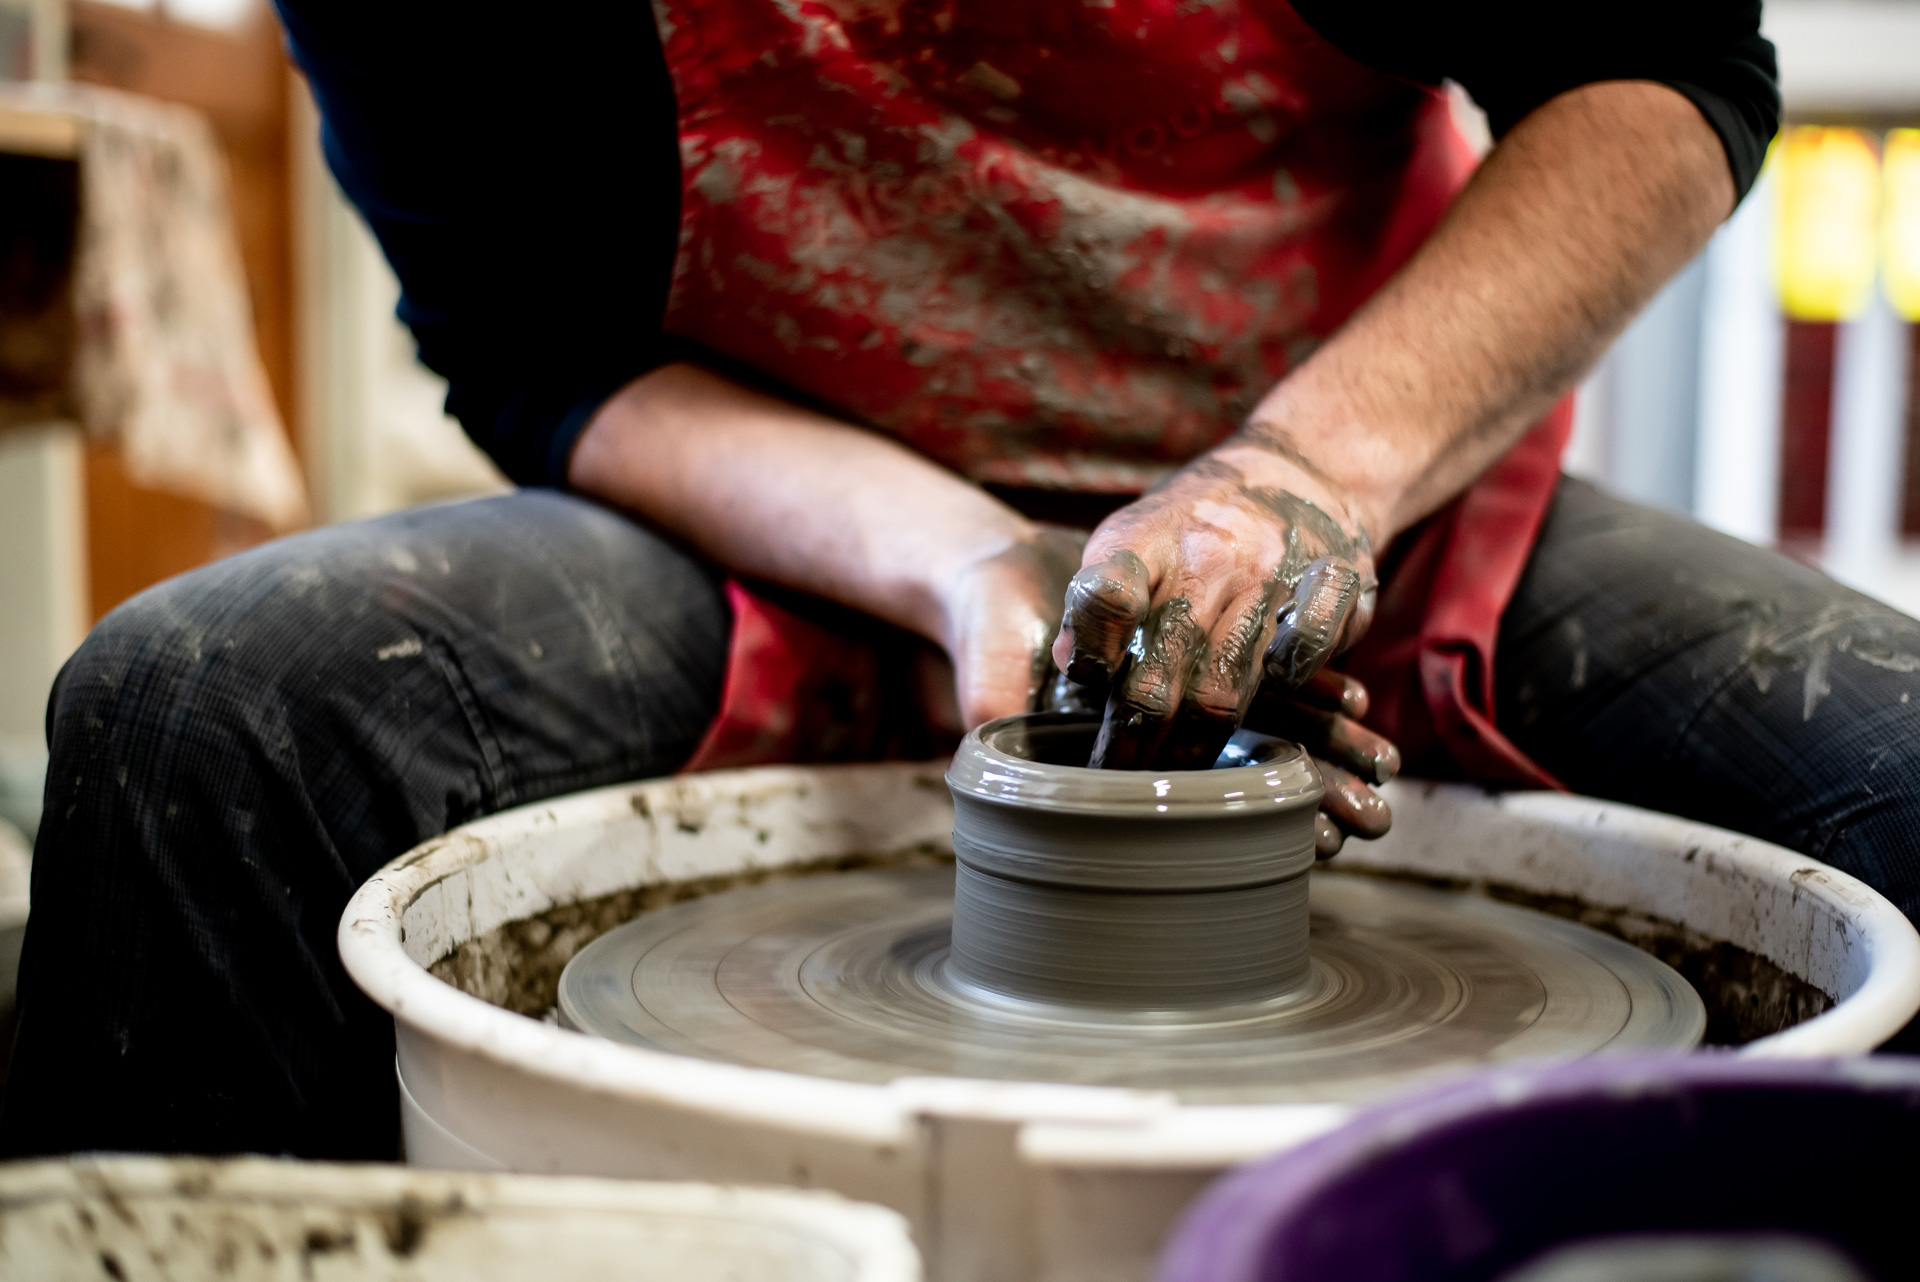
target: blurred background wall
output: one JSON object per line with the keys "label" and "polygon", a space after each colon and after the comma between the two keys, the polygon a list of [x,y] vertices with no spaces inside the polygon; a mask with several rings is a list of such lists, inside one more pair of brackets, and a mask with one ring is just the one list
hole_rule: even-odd
{"label": "blurred background wall", "polygon": [[1766,0],[1764,26],[1779,50],[1786,123],[1758,186],[1700,257],[1664,290],[1615,346],[1580,390],[1576,434],[1566,466],[1624,495],[1685,513],[1742,538],[1776,546],[1909,611],[1920,612],[1920,401],[1915,319],[1920,319],[1920,50],[1920,4],[1910,0]]}

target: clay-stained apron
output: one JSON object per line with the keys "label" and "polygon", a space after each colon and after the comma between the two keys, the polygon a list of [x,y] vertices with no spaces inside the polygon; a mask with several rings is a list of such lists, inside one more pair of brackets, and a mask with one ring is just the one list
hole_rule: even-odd
{"label": "clay-stained apron", "polygon": [[[656,0],[680,112],[683,226],[666,327],[906,443],[974,481],[1111,493],[1135,493],[1231,433],[1262,395],[1384,281],[1426,237],[1473,166],[1439,95],[1366,70],[1319,39],[1285,3],[1182,0]],[[1472,772],[1537,782],[1544,778],[1491,728],[1492,637],[1549,497],[1567,424],[1557,413],[1510,459],[1417,535],[1356,665],[1378,686],[1375,721],[1419,757],[1443,755]],[[735,589],[736,631],[722,713],[690,768],[820,758],[820,744],[861,740],[795,709],[822,706],[819,683],[850,680],[846,641]]]}

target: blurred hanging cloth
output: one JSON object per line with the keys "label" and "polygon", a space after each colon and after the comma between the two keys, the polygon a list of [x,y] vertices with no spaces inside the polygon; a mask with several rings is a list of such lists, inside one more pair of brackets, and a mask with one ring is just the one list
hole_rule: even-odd
{"label": "blurred hanging cloth", "polygon": [[[845,0],[772,5],[746,0],[657,0],[655,8],[679,109],[683,224],[664,329],[907,444],[973,481],[1044,490],[1136,494],[1233,432],[1268,390],[1346,320],[1423,243],[1476,163],[1441,93],[1368,69],[1323,40],[1285,3],[1232,0],[1177,6],[1150,0],[978,0],[958,22],[952,7]],[[1462,495],[1393,548],[1374,629],[1348,663],[1375,687],[1375,723],[1422,769],[1538,785],[1552,782],[1493,726],[1493,640],[1551,496],[1570,419],[1564,405]],[[733,655],[720,717],[689,768],[817,758],[818,730],[794,708],[872,706],[820,695],[847,682],[851,640],[737,589]]]}
{"label": "blurred hanging cloth", "polygon": [[76,333],[71,393],[80,419],[90,438],[116,445],[129,478],[139,485],[190,497],[286,531],[307,521],[308,505],[302,477],[259,358],[246,286],[230,212],[223,158],[203,117],[188,109],[85,85],[0,85],[0,107],[63,114],[80,120],[80,223],[72,272]]}

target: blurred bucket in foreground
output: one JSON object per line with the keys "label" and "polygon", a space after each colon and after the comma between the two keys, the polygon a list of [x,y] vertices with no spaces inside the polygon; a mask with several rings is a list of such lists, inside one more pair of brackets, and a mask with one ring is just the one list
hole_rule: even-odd
{"label": "blurred bucket in foreground", "polygon": [[827,1194],[694,1184],[431,1173],[393,1166],[316,1164],[255,1159],[223,1160],[98,1157],[0,1166],[0,1277],[43,1279],[219,1278],[229,1282],[302,1277],[352,1282],[517,1282],[556,1278],[587,1282],[616,1278],[645,1282],[917,1282],[921,1270],[900,1216]]}
{"label": "blurred bucket in foreground", "polygon": [[1417,1278],[1425,1281],[1773,1278],[1825,1282],[1909,1276],[1913,1255],[1911,1209],[1920,1184],[1911,1156],[1920,1142],[1920,1061],[1890,1058],[1792,1062],[1719,1057],[1624,1056],[1491,1072],[1378,1109],[1277,1159],[1241,1170],[1215,1184],[1186,1217],[1161,1261],[1160,1282],[1341,1282],[1356,1278]]}

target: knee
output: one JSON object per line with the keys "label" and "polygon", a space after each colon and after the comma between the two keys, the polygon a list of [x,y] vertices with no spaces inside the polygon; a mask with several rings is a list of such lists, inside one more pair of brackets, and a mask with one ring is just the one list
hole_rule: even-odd
{"label": "knee", "polygon": [[48,742],[55,760],[93,755],[113,744],[128,747],[175,719],[177,712],[168,706],[185,699],[195,685],[194,668],[204,666],[208,635],[208,606],[189,575],[157,587],[117,607],[96,625],[64,666],[54,683],[47,716]]}
{"label": "knee", "polygon": [[124,770],[138,757],[170,757],[189,765],[198,759],[190,751],[225,739],[270,692],[310,675],[302,668],[308,659],[290,639],[324,628],[324,618],[285,589],[289,569],[278,549],[264,549],[171,579],[128,600],[100,621],[66,663],[54,684],[46,718],[51,756],[111,758]]}

